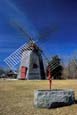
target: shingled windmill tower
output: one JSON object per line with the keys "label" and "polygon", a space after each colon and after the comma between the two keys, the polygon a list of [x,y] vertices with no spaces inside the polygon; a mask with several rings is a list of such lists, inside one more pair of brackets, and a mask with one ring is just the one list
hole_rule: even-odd
{"label": "shingled windmill tower", "polygon": [[41,57],[42,50],[40,50],[40,48],[34,43],[35,42],[31,40],[28,44],[27,47],[22,50],[22,55],[21,62],[19,70],[18,79],[45,79],[45,75],[43,63],[42,56]]}

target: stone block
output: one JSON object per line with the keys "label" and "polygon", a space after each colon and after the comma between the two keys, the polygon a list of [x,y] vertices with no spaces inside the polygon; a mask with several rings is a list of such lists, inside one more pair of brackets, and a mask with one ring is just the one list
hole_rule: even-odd
{"label": "stone block", "polygon": [[74,91],[71,89],[66,89],[68,90],[64,89],[53,89],[51,90],[36,90],[34,93],[34,103],[35,107],[46,108],[52,108],[64,106],[66,105],[70,105],[74,103],[75,99]]}

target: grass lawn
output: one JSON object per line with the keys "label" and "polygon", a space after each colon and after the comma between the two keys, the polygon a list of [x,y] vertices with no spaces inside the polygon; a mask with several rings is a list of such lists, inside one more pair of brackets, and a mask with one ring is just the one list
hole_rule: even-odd
{"label": "grass lawn", "polygon": [[[77,104],[72,104],[74,105],[59,108],[53,109],[43,109],[35,108],[33,105],[34,94],[34,90],[39,89],[46,89],[50,88],[48,86],[48,81],[34,81],[14,80],[16,81],[10,80],[0,80],[0,115],[77,115]],[[75,97],[77,100],[77,80],[60,80],[62,81],[58,80],[53,80],[52,88],[66,88],[64,89],[68,88],[72,88],[75,92]]]}

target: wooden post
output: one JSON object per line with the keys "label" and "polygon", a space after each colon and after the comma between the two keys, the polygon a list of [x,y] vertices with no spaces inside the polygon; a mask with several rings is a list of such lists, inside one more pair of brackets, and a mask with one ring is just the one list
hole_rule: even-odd
{"label": "wooden post", "polygon": [[48,68],[48,74],[49,86],[50,91],[51,90],[52,80],[51,71],[50,73],[50,68]]}

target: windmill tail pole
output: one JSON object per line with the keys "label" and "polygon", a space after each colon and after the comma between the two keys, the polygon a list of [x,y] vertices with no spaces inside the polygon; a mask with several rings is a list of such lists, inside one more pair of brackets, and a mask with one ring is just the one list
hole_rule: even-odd
{"label": "windmill tail pole", "polygon": [[[47,75],[49,82],[49,90],[51,90],[52,80],[51,69],[50,68],[52,67],[48,67],[48,75]],[[49,62],[49,60],[43,51],[43,54],[47,62],[48,64]]]}
{"label": "windmill tail pole", "polygon": [[50,66],[48,69],[48,74],[49,86],[50,91],[51,90],[52,80],[52,76],[50,70]]}

